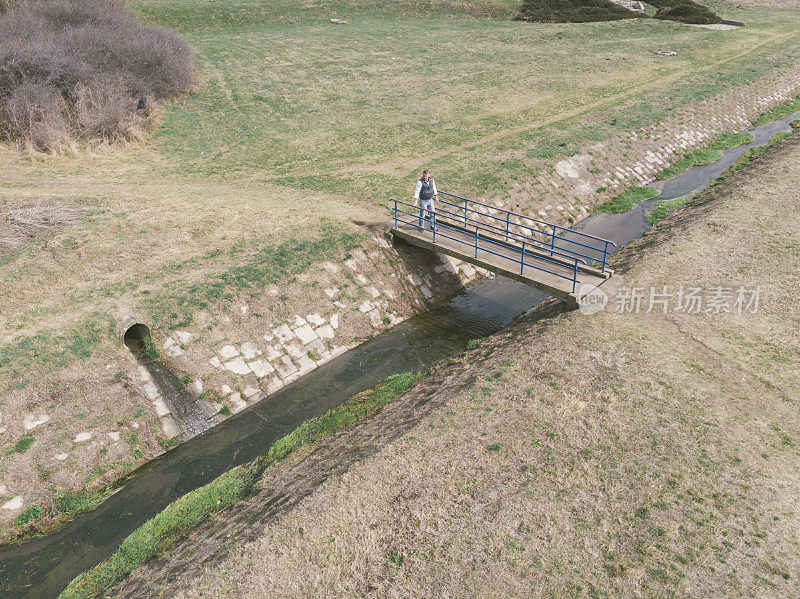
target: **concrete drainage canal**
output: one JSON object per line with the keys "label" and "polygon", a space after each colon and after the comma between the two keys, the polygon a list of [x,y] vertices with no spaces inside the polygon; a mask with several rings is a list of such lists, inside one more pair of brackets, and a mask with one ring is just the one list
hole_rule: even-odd
{"label": "concrete drainage canal", "polygon": [[121,320],[119,327],[120,336],[123,342],[137,358],[152,380],[154,391],[153,397],[149,397],[154,403],[159,416],[164,416],[169,412],[174,419],[181,431],[174,431],[170,436],[182,431],[188,439],[207,430],[218,423],[221,419],[203,404],[201,400],[193,395],[170,369],[159,360],[150,340],[150,329],[144,322],[131,316],[127,316]]}
{"label": "concrete drainage canal", "polygon": [[[120,323],[120,338],[138,357],[190,440],[148,463],[119,483],[119,490],[96,509],[81,515],[58,532],[0,551],[0,597],[41,599],[56,596],[76,575],[108,557],[131,531],[182,495],[205,484],[231,468],[260,456],[270,445],[309,418],[316,417],[358,393],[399,372],[421,370],[462,351],[469,340],[494,333],[547,298],[546,294],[499,276],[476,283],[438,309],[414,317],[338,357],[277,392],[269,402],[261,402],[218,424],[206,413],[199,399],[194,397],[165,365],[144,355],[150,330],[146,323],[129,316]],[[620,214],[596,214],[576,224],[574,228],[611,239],[621,247],[650,228],[645,217],[657,200],[675,198],[705,187],[748,149],[765,144],[774,133],[791,130],[790,122],[800,117],[800,111],[782,120],[749,130],[756,138],[753,143],[726,151],[723,159],[709,166],[693,168],[662,184],[661,195]]]}

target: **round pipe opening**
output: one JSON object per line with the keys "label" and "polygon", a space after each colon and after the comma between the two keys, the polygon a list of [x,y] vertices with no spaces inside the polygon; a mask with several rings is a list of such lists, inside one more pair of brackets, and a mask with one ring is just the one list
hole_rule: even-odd
{"label": "round pipe opening", "polygon": [[139,356],[144,346],[144,341],[150,334],[149,326],[130,316],[123,319],[120,323],[119,330],[120,336],[124,344],[137,356]]}
{"label": "round pipe opening", "polygon": [[135,323],[128,327],[123,336],[123,339],[126,344],[131,341],[143,341],[146,337],[150,335],[149,327],[142,323]]}

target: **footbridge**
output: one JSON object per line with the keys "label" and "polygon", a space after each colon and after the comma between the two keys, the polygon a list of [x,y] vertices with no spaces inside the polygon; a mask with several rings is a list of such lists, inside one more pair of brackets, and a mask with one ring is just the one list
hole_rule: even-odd
{"label": "footbridge", "polygon": [[604,283],[612,277],[613,271],[608,268],[608,260],[616,245],[611,241],[569,228],[536,219],[445,192],[439,191],[434,218],[437,227],[431,229],[428,219],[421,227],[419,209],[410,203],[394,199],[392,235],[411,244],[446,254],[537,288],[571,303],[578,302],[581,294]]}

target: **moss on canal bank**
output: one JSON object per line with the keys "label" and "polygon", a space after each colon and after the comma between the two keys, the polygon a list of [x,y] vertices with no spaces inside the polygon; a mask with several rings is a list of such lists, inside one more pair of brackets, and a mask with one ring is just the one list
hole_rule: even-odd
{"label": "moss on canal bank", "polygon": [[753,121],[754,126],[757,126],[769,123],[789,116],[800,109],[800,97],[788,100],[777,106],[765,112]]}
{"label": "moss on canal bank", "polygon": [[107,590],[122,580],[137,567],[183,538],[214,514],[234,504],[251,493],[257,486],[266,468],[287,458],[300,448],[315,443],[376,411],[410,387],[422,375],[408,372],[392,376],[374,388],[360,393],[321,416],[305,422],[292,432],[274,443],[262,457],[231,469],[210,483],[187,494],[172,503],[129,535],[114,554],[91,570],[75,578],[59,597],[63,599],[86,599],[104,596]]}
{"label": "moss on canal bank", "polygon": [[671,165],[657,173],[656,178],[660,180],[667,180],[673,178],[682,172],[696,166],[704,166],[714,163],[723,157],[723,151],[741,145],[752,143],[754,139],[753,135],[746,133],[725,133],[716,137],[712,143],[706,148],[697,148],[685,154]]}
{"label": "moss on canal bank", "polygon": [[660,193],[657,189],[645,186],[646,187],[631,187],[627,189],[621,194],[596,208],[596,212],[603,212],[615,214],[629,211],[639,202],[648,200],[655,197]]}

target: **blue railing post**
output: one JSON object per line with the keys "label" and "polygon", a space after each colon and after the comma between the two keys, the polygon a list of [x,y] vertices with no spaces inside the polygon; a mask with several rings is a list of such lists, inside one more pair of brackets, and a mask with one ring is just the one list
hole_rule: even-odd
{"label": "blue railing post", "polygon": [[436,235],[437,229],[435,211],[431,214],[431,224],[433,236],[433,243],[437,242],[436,241]]}
{"label": "blue railing post", "polygon": [[475,232],[475,257],[477,260],[478,252],[478,228],[476,225]]}
{"label": "blue railing post", "polygon": [[607,240],[606,239],[603,254],[602,272],[604,273],[606,268],[608,252],[608,247],[609,241]]}
{"label": "blue railing post", "polygon": [[522,244],[521,265],[520,275],[524,274],[524,268],[525,262],[524,264],[525,256],[525,241],[523,241]]}
{"label": "blue railing post", "polygon": [[397,204],[397,200],[394,200],[394,221],[395,229],[397,229],[398,221],[398,214],[397,209],[398,211]]}
{"label": "blue railing post", "polygon": [[555,226],[551,225],[552,232],[551,239],[551,258],[554,254],[554,248],[555,244],[556,230]]}
{"label": "blue railing post", "polygon": [[506,211],[507,218],[506,219],[506,242],[508,242],[509,238],[510,212]]}
{"label": "blue railing post", "polygon": [[578,262],[576,258],[573,271],[573,280],[572,293],[575,293],[577,280],[578,266]]}
{"label": "blue railing post", "polygon": [[465,199],[464,214],[464,224],[465,228],[467,227],[468,211],[468,200]]}

